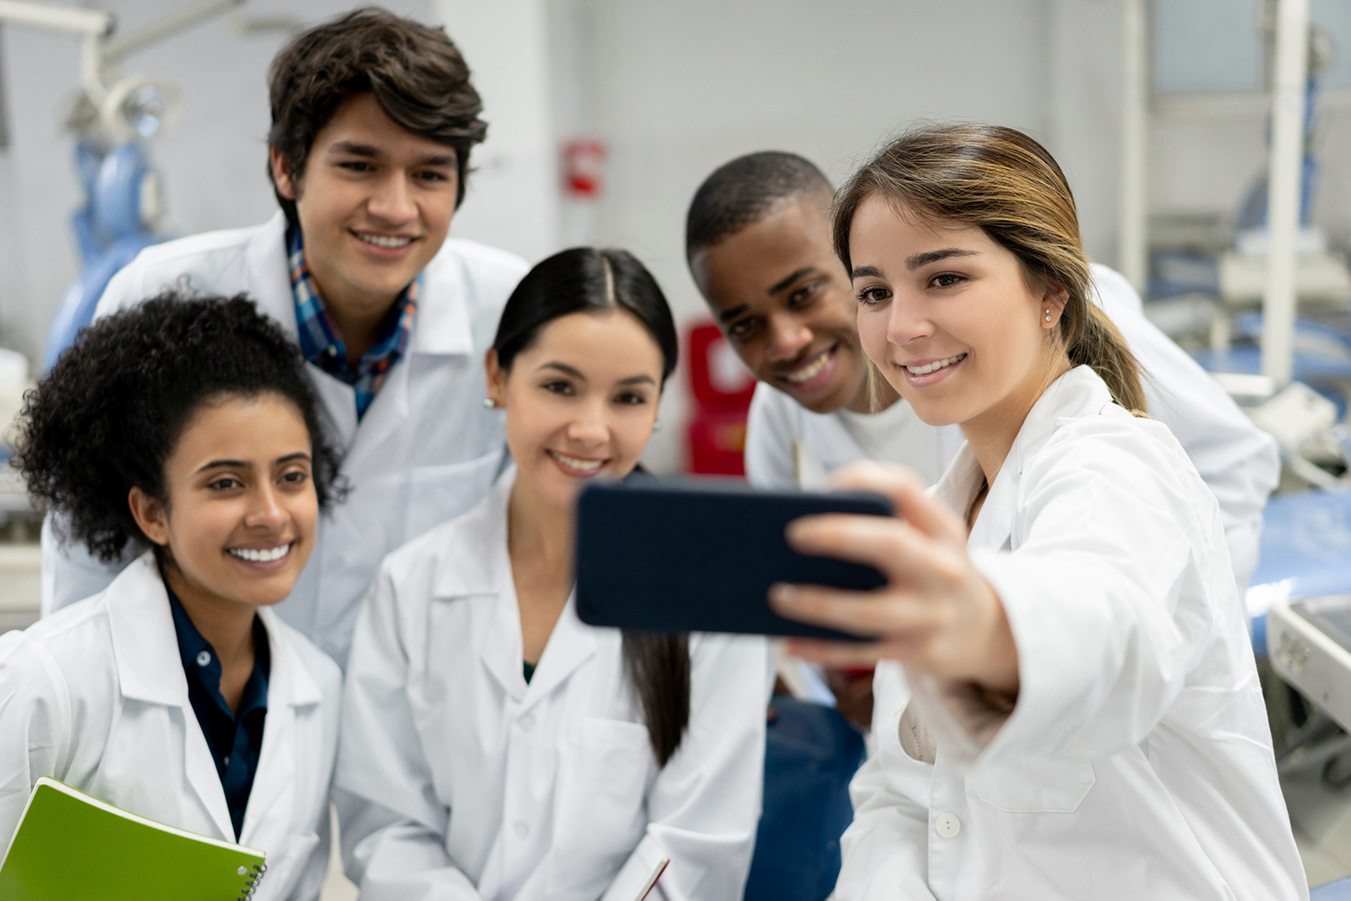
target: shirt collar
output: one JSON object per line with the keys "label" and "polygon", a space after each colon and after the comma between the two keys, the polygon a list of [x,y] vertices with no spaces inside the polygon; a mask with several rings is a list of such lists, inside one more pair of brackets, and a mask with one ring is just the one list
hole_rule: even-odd
{"label": "shirt collar", "polygon": [[306,359],[345,381],[353,383],[364,377],[379,377],[406,351],[416,319],[418,297],[422,278],[421,273],[401,293],[384,335],[364,354],[354,367],[348,366],[346,347],[329,314],[314,282],[305,258],[302,232],[297,228],[288,228],[287,233],[288,264],[297,322],[298,342]]}
{"label": "shirt collar", "polygon": [[[165,586],[174,622],[180,656],[185,673],[189,681],[198,681],[215,696],[220,696],[219,684],[222,670],[218,655],[209,641],[203,637],[166,581]],[[266,710],[271,659],[267,631],[260,617],[255,614],[252,627],[255,652],[255,664],[244,691],[236,718],[240,719],[254,708]]]}

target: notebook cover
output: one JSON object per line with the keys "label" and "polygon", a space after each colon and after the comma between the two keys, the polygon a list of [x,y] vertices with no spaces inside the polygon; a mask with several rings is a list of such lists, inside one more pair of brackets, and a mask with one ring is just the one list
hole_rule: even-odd
{"label": "notebook cover", "polygon": [[264,852],[187,832],[125,812],[46,777],[38,780],[0,869],[0,897],[8,901],[51,901],[56,898],[87,901],[240,901],[252,895],[250,888],[264,871]]}

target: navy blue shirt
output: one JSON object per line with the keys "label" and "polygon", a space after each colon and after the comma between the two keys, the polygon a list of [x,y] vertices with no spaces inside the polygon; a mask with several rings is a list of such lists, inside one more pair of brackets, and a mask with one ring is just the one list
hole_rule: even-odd
{"label": "navy blue shirt", "polygon": [[221,665],[214,648],[198,631],[174,594],[166,585],[174,620],[180,654],[187,680],[190,702],[214,759],[227,802],[236,840],[240,838],[246,806],[255,776],[263,739],[270,661],[268,636],[260,617],[255,616],[253,623],[255,664],[243,692],[238,714],[233,713],[220,692]]}

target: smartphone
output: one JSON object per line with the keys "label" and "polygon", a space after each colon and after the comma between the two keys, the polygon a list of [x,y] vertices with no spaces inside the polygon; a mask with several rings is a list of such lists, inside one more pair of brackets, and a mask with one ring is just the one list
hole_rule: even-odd
{"label": "smartphone", "polygon": [[728,481],[654,478],[650,476],[618,483],[591,483],[580,493],[577,509],[576,603],[579,617],[588,624],[640,631],[679,633],[695,631],[810,637],[858,641],[866,639],[780,617],[768,606],[767,591],[776,582],[815,584],[865,592],[883,586],[887,580],[875,568],[829,558],[802,555],[788,547],[784,531],[790,522],[803,516],[828,512],[884,516],[893,514],[889,500],[875,494],[762,491]]}

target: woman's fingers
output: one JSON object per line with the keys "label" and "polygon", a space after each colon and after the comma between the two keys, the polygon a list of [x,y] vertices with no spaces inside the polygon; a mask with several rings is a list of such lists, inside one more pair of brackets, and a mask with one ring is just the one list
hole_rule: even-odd
{"label": "woman's fingers", "polygon": [[845,514],[822,514],[799,518],[788,525],[787,541],[798,552],[815,556],[828,557],[871,566],[879,570],[894,584],[924,584],[950,581],[959,576],[951,549],[925,535],[908,522],[889,517]]}
{"label": "woman's fingers", "polygon": [[780,583],[770,587],[769,598],[771,607],[782,616],[799,621],[865,637],[885,636],[889,638],[917,631],[927,631],[933,627],[933,614],[930,608],[919,596],[893,590],[885,592],[858,592],[812,585],[796,585]]}
{"label": "woman's fingers", "polygon": [[861,461],[841,468],[832,478],[832,487],[840,490],[863,491],[880,494],[891,500],[895,513],[914,525],[921,532],[942,541],[951,541],[966,545],[966,531],[960,518],[942,501],[928,493],[928,487],[918,475],[904,467],[871,461]]}

